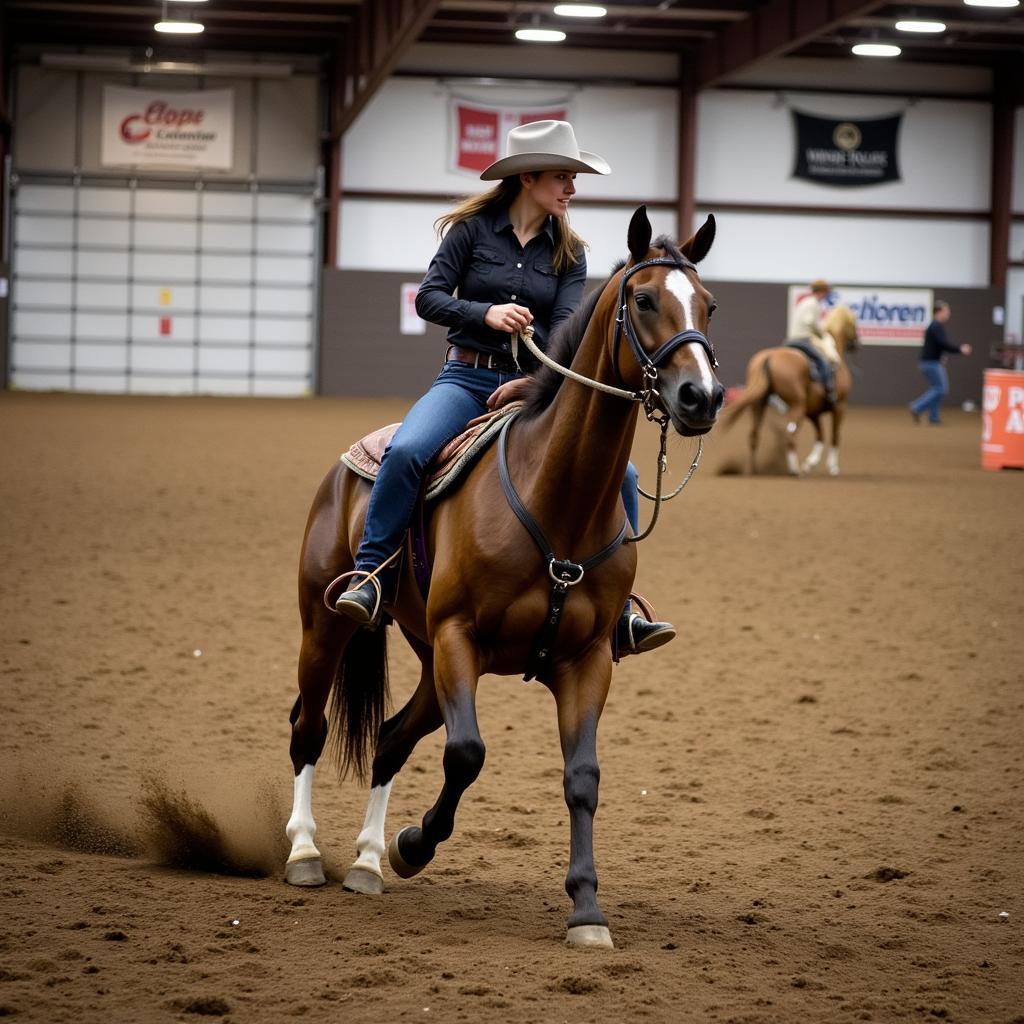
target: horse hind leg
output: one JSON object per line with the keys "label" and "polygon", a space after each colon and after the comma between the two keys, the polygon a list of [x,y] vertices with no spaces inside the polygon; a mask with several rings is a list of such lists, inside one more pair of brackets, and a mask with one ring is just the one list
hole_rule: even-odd
{"label": "horse hind leg", "polygon": [[804,408],[792,404],[786,417],[785,432],[785,446],[787,470],[790,475],[799,477],[802,473],[796,446],[796,436],[801,422],[805,414]]}
{"label": "horse hind leg", "polygon": [[315,843],[316,825],[312,810],[312,793],[315,768],[322,754],[329,732],[325,709],[343,657],[357,627],[352,623],[316,605],[306,620],[300,651],[298,670],[299,695],[290,714],[291,726],[290,756],[294,772],[293,806],[285,831],[291,846],[285,870],[285,880],[290,884],[302,886],[325,885],[321,854]]}
{"label": "horse hind leg", "polygon": [[470,640],[461,630],[451,627],[437,631],[434,659],[440,710],[447,734],[443,758],[444,783],[437,801],[424,816],[420,826],[406,827],[392,839],[388,852],[390,865],[397,875],[406,879],[420,872],[434,858],[438,844],[449,838],[454,830],[455,815],[462,795],[477,778],[483,766],[486,750],[478,727],[475,702],[479,673],[479,660]]}
{"label": "horse hind leg", "polygon": [[383,891],[381,860],[385,850],[385,819],[393,780],[404,765],[418,741],[424,736],[440,727],[442,721],[435,691],[432,664],[432,649],[405,633],[420,659],[422,668],[420,681],[416,691],[402,710],[381,725],[373,763],[370,793],[363,825],[356,844],[357,856],[343,880],[344,889],[375,896]]}

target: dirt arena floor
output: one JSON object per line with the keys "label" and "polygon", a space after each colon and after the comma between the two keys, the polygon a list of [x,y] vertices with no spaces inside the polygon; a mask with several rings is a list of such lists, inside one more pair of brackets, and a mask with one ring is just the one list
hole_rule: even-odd
{"label": "dirt arena floor", "polygon": [[[538,685],[487,677],[480,688],[480,725],[489,750],[483,775],[465,798],[454,835],[425,873],[373,898],[346,893],[337,880],[351,862],[367,793],[321,770],[313,804],[334,882],[321,890],[289,889],[281,880],[291,788],[287,714],[295,696],[297,555],[309,502],[328,465],[359,433],[402,416],[403,402],[110,398],[0,394],[0,617],[0,1016],[35,1022],[287,1021],[736,1022],[954,1021],[999,1024],[1024,1021],[1024,701],[1022,654],[1024,474],[979,469],[979,416],[950,410],[943,428],[914,427],[904,410],[852,410],[839,478],[718,475],[740,435],[711,439],[705,465],[641,548],[639,586],[681,630],[672,646],[619,665],[599,736],[603,776],[595,845],[602,897],[617,949],[581,952],[564,946],[568,833],[552,699]],[[440,788],[440,734],[423,742],[395,784],[387,834],[418,820]],[[400,636],[392,642],[392,696],[404,702],[417,676]],[[635,449],[643,480],[651,481],[657,432],[644,426]],[[675,478],[687,466],[691,443],[675,440],[670,458]]]}

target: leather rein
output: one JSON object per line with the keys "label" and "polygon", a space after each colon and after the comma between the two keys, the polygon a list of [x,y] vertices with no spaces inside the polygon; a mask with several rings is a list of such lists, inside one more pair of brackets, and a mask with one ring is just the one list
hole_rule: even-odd
{"label": "leather rein", "polygon": [[712,345],[701,331],[690,329],[678,333],[664,343],[651,355],[641,345],[629,315],[625,290],[628,279],[641,270],[654,266],[669,266],[677,269],[696,268],[690,261],[660,257],[639,263],[625,270],[620,281],[612,345],[613,363],[616,367],[623,332],[643,372],[643,387],[638,391],[631,391],[588,378],[550,359],[532,340],[532,330],[512,335],[512,351],[518,365],[518,342],[522,342],[538,360],[569,379],[614,396],[642,403],[646,417],[660,426],[661,436],[654,515],[646,531],[634,537],[628,537],[628,523],[625,519],[617,537],[593,556],[578,563],[557,557],[539,524],[530,513],[515,489],[507,465],[507,438],[514,415],[508,418],[498,437],[498,468],[503,491],[512,510],[533,539],[547,565],[552,584],[547,618],[534,640],[524,679],[538,678],[547,682],[559,624],[569,589],[581,582],[586,572],[605,561],[624,543],[635,543],[650,535],[657,521],[661,502],[676,496],[690,480],[698,465],[702,449],[702,439],[698,438],[697,453],[685,478],[673,494],[663,498],[661,491],[662,477],[667,465],[667,431],[670,420],[667,413],[658,409],[659,392],[656,387],[659,365],[683,344],[698,343],[705,349],[714,368],[718,365]]}

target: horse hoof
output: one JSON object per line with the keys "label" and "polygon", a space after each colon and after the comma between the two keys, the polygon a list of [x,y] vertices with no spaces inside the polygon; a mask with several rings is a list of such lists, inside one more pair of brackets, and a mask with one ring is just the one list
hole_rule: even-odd
{"label": "horse hoof", "polygon": [[399,841],[402,835],[411,830],[415,827],[410,826],[397,833],[392,839],[388,848],[388,857],[390,865],[395,874],[402,878],[410,878],[421,872],[426,865],[412,865],[405,861],[399,850]]}
{"label": "horse hoof", "polygon": [[321,859],[317,857],[286,863],[285,880],[289,885],[308,887],[318,887],[326,884],[326,878],[323,871]]}
{"label": "horse hoof", "polygon": [[369,895],[379,895],[383,893],[384,889],[383,879],[380,875],[364,867],[353,866],[348,871],[343,881],[343,888],[349,891]]}
{"label": "horse hoof", "polygon": [[582,925],[568,928],[566,940],[568,945],[579,947],[602,948],[613,949],[614,945],[608,927],[599,925]]}

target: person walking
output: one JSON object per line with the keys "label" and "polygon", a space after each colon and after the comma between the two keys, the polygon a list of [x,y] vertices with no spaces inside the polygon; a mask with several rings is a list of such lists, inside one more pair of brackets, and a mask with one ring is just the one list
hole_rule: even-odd
{"label": "person walking", "polygon": [[970,344],[957,344],[950,339],[945,326],[951,316],[951,308],[948,302],[937,300],[933,308],[933,319],[926,329],[919,363],[919,367],[929,386],[909,407],[914,423],[919,423],[923,412],[928,411],[928,423],[935,425],[941,424],[940,410],[941,404],[949,389],[948,376],[943,360],[946,353],[958,353],[966,356],[972,353]]}
{"label": "person walking", "polygon": [[[446,362],[430,390],[413,405],[386,450],[370,497],[362,539],[356,555],[352,586],[337,598],[335,610],[361,623],[374,623],[396,583],[395,561],[418,497],[425,470],[439,451],[475,417],[523,397],[529,385],[512,355],[512,334],[532,326],[534,341],[544,350],[552,330],[569,317],[582,301],[587,272],[583,240],[569,227],[567,214],[578,174],[608,174],[611,168],[601,156],[579,149],[570,123],[547,119],[513,128],[507,135],[507,155],[482,171],[481,180],[499,182],[491,190],[468,198],[436,222],[442,240],[417,293],[416,310],[424,320],[448,327]],[[649,622],[627,606],[615,629],[619,654],[640,653],[663,645],[675,637],[675,628],[668,622]],[[630,463],[622,487],[623,501],[633,532],[639,532],[638,478]]]}

